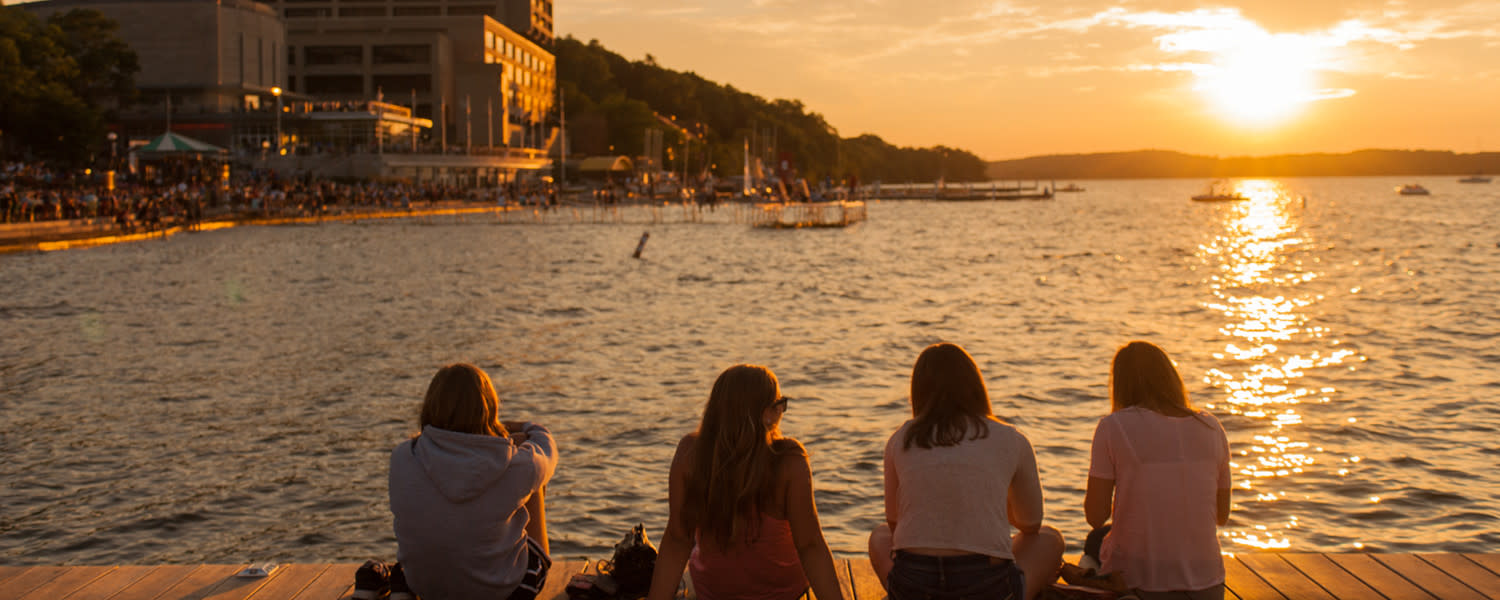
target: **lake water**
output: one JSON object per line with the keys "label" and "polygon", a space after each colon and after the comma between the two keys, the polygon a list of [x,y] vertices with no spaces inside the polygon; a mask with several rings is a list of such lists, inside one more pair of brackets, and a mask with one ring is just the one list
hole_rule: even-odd
{"label": "lake water", "polygon": [[[1432,197],[1399,197],[1394,178],[1241,181],[1252,201],[1228,204],[1191,203],[1202,181],[1084,181],[1088,191],[1043,202],[883,202],[869,206],[869,221],[847,229],[767,230],[726,223],[659,225],[499,224],[493,218],[240,228],[93,249],[0,258],[0,564],[139,564],[249,561],[350,561],[395,555],[385,485],[389,449],[414,430],[417,406],[432,373],[445,362],[470,361],[488,370],[501,391],[505,416],[547,423],[560,441],[562,465],[548,492],[548,517],[555,555],[601,557],[637,521],[658,539],[666,517],[666,473],[676,440],[695,426],[713,379],[727,366],[744,361],[769,365],[793,399],[783,429],[811,449],[823,527],[834,552],[857,557],[882,513],[881,451],[888,436],[910,414],[906,396],[911,364],[925,345],[946,339],[970,349],[987,379],[996,411],[1032,438],[1043,473],[1048,519],[1076,543],[1086,532],[1081,505],[1092,428],[1107,408],[1106,379],[1112,351],[1132,338],[1157,342],[1177,360],[1195,403],[1218,414],[1232,440],[1235,512],[1221,539],[1226,550],[1488,552],[1500,545],[1500,403],[1500,229],[1500,188],[1429,177]],[[642,260],[629,258],[643,229],[652,233]]]}

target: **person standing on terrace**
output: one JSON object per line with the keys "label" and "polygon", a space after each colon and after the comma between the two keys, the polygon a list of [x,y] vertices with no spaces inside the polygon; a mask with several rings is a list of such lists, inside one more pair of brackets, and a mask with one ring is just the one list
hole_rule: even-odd
{"label": "person standing on terrace", "polygon": [[671,600],[676,594],[685,567],[690,568],[696,596],[704,600],[746,599],[794,600],[810,589],[821,600],[843,600],[832,556],[822,533],[814,500],[811,470],[807,452],[797,440],[782,435],[779,426],[790,400],[780,394],[777,378],[768,368],[754,365],[738,365],[725,370],[715,382],[697,431],[684,436],[678,445],[669,473],[669,518],[653,573],[648,600]]}

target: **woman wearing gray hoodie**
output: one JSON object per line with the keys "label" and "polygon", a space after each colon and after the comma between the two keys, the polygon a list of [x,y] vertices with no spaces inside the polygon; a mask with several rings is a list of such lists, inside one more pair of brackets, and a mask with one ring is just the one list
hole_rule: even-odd
{"label": "woman wearing gray hoodie", "polygon": [[453,364],[438,370],[427,391],[419,420],[421,432],[396,447],[391,456],[389,476],[390,503],[398,545],[397,561],[411,590],[426,600],[485,598],[531,600],[543,585],[549,563],[543,493],[558,461],[554,439],[547,429],[534,423],[500,422],[498,397],[486,373],[471,364]]}

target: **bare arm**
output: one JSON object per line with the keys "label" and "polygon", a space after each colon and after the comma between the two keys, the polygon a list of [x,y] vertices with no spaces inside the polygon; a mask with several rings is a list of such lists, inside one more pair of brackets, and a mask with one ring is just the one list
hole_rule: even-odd
{"label": "bare arm", "polygon": [[830,550],[822,533],[815,504],[810,463],[806,456],[786,456],[781,462],[784,475],[788,480],[786,504],[792,535],[802,567],[817,600],[843,600]]}
{"label": "bare arm", "polygon": [[885,513],[888,526],[894,537],[899,517],[900,485],[897,471],[894,464],[893,456],[894,450],[892,445],[888,443],[884,456],[883,464]]}
{"label": "bare arm", "polygon": [[696,434],[689,434],[680,441],[671,464],[669,478],[669,519],[658,552],[648,596],[648,600],[670,600],[675,597],[694,544],[691,532],[687,531],[681,520],[686,484],[689,457],[696,440]]}
{"label": "bare arm", "polygon": [[1227,488],[1217,489],[1216,506],[1216,521],[1219,526],[1225,526],[1228,522],[1231,508],[1231,489]]}
{"label": "bare arm", "polygon": [[1113,479],[1105,479],[1090,476],[1088,480],[1084,505],[1087,523],[1093,528],[1101,527],[1109,521],[1112,515],[1112,503],[1115,483]]}

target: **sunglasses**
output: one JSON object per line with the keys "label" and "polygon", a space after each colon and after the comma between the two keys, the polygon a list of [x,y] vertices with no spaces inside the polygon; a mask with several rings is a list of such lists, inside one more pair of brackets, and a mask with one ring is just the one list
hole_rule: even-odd
{"label": "sunglasses", "polygon": [[783,412],[787,409],[788,405],[789,397],[783,396],[779,396],[771,405],[772,408],[777,408]]}

